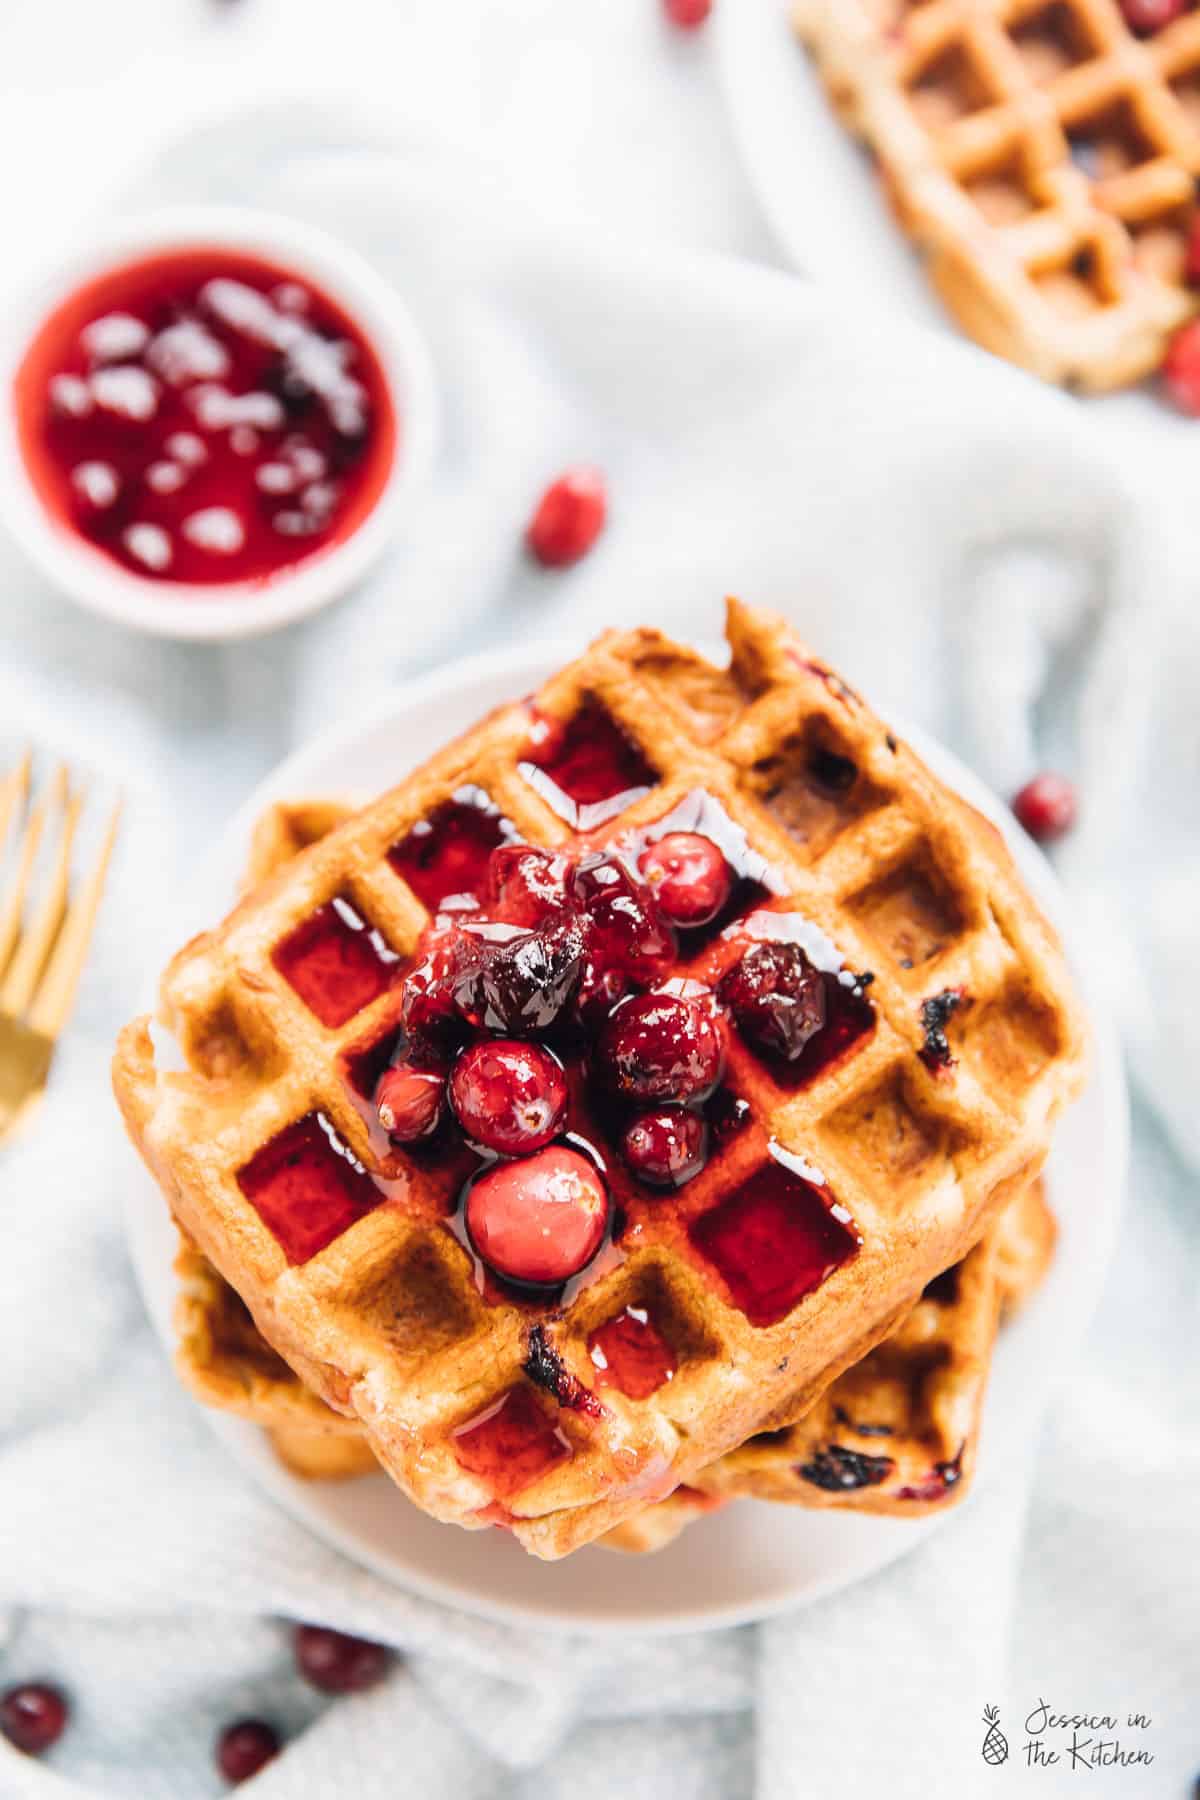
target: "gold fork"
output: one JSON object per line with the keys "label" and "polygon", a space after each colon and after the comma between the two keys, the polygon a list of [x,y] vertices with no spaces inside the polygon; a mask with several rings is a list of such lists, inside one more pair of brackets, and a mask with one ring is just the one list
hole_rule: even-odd
{"label": "gold fork", "polygon": [[[73,785],[66,764],[59,765],[47,789],[31,803],[31,754],[27,749],[15,768],[0,778],[0,1144],[27,1122],[46,1088],[54,1048],[72,1007],[101,898],[119,823],[119,802],[111,811],[97,856],[72,895],[70,879],[72,849],[83,807],[83,792]],[[37,879],[39,848],[46,844],[45,872]]]}

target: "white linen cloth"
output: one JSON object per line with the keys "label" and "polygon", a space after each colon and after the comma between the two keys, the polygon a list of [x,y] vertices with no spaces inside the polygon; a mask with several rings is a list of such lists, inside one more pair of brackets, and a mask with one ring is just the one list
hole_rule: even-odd
{"label": "white linen cloth", "polygon": [[[138,793],[78,1020],[38,1130],[0,1159],[6,1251],[0,1269],[0,1685],[37,1673],[63,1680],[77,1702],[71,1731],[44,1765],[0,1751],[0,1794],[188,1799],[220,1791],[210,1741],[231,1715],[263,1711],[296,1735],[253,1791],[271,1797],[559,1800],[973,1794],[988,1780],[1036,1795],[1075,1790],[1059,1770],[983,1769],[983,1704],[1034,1690],[1062,1709],[1153,1712],[1153,1767],[1093,1774],[1097,1793],[1179,1794],[1200,1755],[1190,1732],[1197,1682],[1196,1221],[1185,1160],[1200,1153],[1191,1103],[1200,1036],[1187,982],[1194,957],[1197,631],[1180,574],[1185,537],[1099,446],[1087,412],[965,349],[911,335],[766,270],[660,252],[541,217],[478,166],[360,146],[360,117],[262,108],[186,139],[141,174],[137,197],[239,198],[294,211],[349,236],[401,285],[434,349],[445,417],[437,484],[385,569],[346,606],[255,646],[204,651],[129,638],[67,607],[9,564],[0,627],[0,720],[90,744]],[[957,743],[1005,790],[1046,759],[1078,777],[1084,818],[1059,862],[1083,911],[1109,936],[1114,990],[1144,1086],[1132,1199],[1108,1289],[1087,1345],[1065,1371],[1046,1433],[1030,1401],[1035,1471],[1007,1471],[904,1561],[856,1588],[759,1629],[599,1647],[482,1624],[396,1591],[316,1542],[245,1484],[181,1393],[144,1321],[120,1237],[114,1126],[104,1067],[114,1028],[136,1004],[165,893],[249,784],[287,748],[412,671],[467,648],[650,618],[698,638],[715,635],[723,589],[784,610],[874,697]],[[544,477],[583,457],[609,473],[612,523],[592,556],[567,577],[531,571],[518,553],[519,528]],[[318,1619],[396,1643],[406,1661],[379,1691],[326,1707],[292,1676],[283,1619]]]}

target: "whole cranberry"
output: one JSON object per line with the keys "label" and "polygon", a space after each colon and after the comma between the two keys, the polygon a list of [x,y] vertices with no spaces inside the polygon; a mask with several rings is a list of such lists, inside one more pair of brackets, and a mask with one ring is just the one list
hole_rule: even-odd
{"label": "whole cranberry", "polygon": [[599,1250],[607,1224],[609,1202],[605,1184],[596,1167],[580,1152],[556,1144],[524,1160],[500,1163],[477,1178],[467,1194],[465,1218],[470,1240],[483,1262],[497,1274],[520,1284],[557,1287],[586,1266]]}
{"label": "whole cranberry", "polygon": [[408,1144],[415,1143],[431,1135],[436,1129],[441,1116],[446,1082],[442,1074],[401,1063],[385,1070],[375,1090],[375,1105],[380,1124],[396,1142]]}
{"label": "whole cranberry", "polygon": [[478,959],[455,985],[455,1000],[462,1017],[475,1027],[515,1035],[536,1034],[549,1030],[571,998],[582,973],[586,949],[583,931],[577,918],[565,913],[530,931],[513,929],[510,936],[480,938]]}
{"label": "whole cranberry", "polygon": [[643,1181],[653,1186],[678,1187],[691,1180],[704,1166],[707,1154],[707,1128],[703,1119],[695,1112],[680,1109],[662,1108],[637,1115],[626,1127],[621,1138],[622,1153],[631,1171]]}
{"label": "whole cranberry", "polygon": [[712,0],[663,0],[664,10],[671,23],[682,29],[695,29],[704,23],[710,15],[712,7]]}
{"label": "whole cranberry", "polygon": [[526,543],[530,553],[545,567],[563,567],[574,563],[589,551],[603,527],[608,512],[604,478],[596,468],[581,466],[567,470],[544,491],[526,530]]}
{"label": "whole cranberry", "polygon": [[669,833],[645,848],[639,858],[639,869],[654,893],[661,910],[674,925],[683,928],[697,928],[710,923],[727,904],[733,886],[733,872],[721,851],[709,838],[693,833]]}
{"label": "whole cranberry", "polygon": [[600,1030],[611,1012],[627,994],[629,989],[628,979],[623,971],[613,966],[605,966],[589,956],[584,965],[584,969],[573,1003],[573,1014],[577,1024],[588,1034],[594,1034]]}
{"label": "whole cranberry", "polygon": [[1062,775],[1047,771],[1036,776],[1019,791],[1012,801],[1013,813],[1031,837],[1040,842],[1048,842],[1063,836],[1075,822],[1077,807],[1075,790],[1071,782]]}
{"label": "whole cranberry", "polygon": [[1134,33],[1140,36],[1153,35],[1180,16],[1185,10],[1186,0],[1120,0],[1121,10],[1127,24]]}
{"label": "whole cranberry", "polygon": [[633,1101],[688,1103],[703,1100],[718,1084],[723,1066],[723,1046],[719,1027],[710,1009],[691,998],[662,994],[646,994],[627,1001],[611,1015],[596,1044],[595,1061],[598,1074],[614,1096]]}
{"label": "whole cranberry", "polygon": [[1174,335],[1164,359],[1162,369],[1164,382],[1170,397],[1180,410],[1192,416],[1200,416],[1200,320],[1193,320]]}
{"label": "whole cranberry", "polygon": [[563,909],[567,902],[565,883],[569,866],[566,857],[524,845],[502,845],[492,852],[488,872],[489,915],[508,923],[530,928],[538,927],[552,914]]}
{"label": "whole cranberry", "polygon": [[427,929],[418,948],[417,960],[404,978],[401,1008],[401,1024],[406,1034],[416,1042],[444,1047],[461,1033],[461,1021],[456,1003],[458,986],[477,971],[483,954],[479,941],[456,924]]}
{"label": "whole cranberry", "polygon": [[503,1156],[524,1156],[547,1146],[559,1131],[567,1110],[568,1090],[562,1068],[552,1055],[537,1045],[511,1040],[493,1040],[475,1044],[461,1054],[450,1076],[450,1101],[464,1133],[476,1143]]}
{"label": "whole cranberry", "polygon": [[280,1747],[279,1735],[270,1724],[258,1719],[242,1719],[226,1727],[218,1738],[215,1755],[219,1771],[230,1784],[239,1784],[250,1779],[278,1754]]}
{"label": "whole cranberry", "polygon": [[754,1044],[792,1061],[798,1058],[812,1037],[824,1026],[827,1014],[823,979],[797,943],[761,942],[750,945],[740,961],[725,974],[718,990],[722,1002],[728,1006],[741,1033]]}
{"label": "whole cranberry", "polygon": [[678,942],[673,928],[664,916],[648,884],[636,879],[619,861],[603,852],[583,858],[571,877],[571,896],[588,914],[590,953],[599,970],[616,969],[635,983],[648,984],[666,975],[678,957]]}
{"label": "whole cranberry", "polygon": [[310,1684],[327,1693],[340,1694],[363,1691],[377,1684],[387,1672],[393,1659],[393,1652],[387,1647],[325,1627],[300,1624],[294,1633],[294,1653],[299,1672]]}
{"label": "whole cranberry", "polygon": [[18,1749],[32,1755],[41,1754],[57,1742],[67,1723],[69,1709],[65,1697],[56,1687],[41,1683],[26,1683],[9,1689],[0,1700],[0,1731]]}

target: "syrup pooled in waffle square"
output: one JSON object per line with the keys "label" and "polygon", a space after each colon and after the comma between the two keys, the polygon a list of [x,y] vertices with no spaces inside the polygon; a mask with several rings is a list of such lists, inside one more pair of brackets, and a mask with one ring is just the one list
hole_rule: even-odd
{"label": "syrup pooled in waffle square", "polygon": [[[114,1081],[129,1129],[182,1228],[242,1297],[265,1338],[333,1409],[358,1418],[386,1470],[431,1515],[472,1527],[503,1521],[536,1555],[565,1555],[683,1483],[757,1430],[797,1416],[911,1310],[927,1281],[965,1253],[1044,1160],[1054,1117],[1082,1080],[1082,1024],[1055,938],[1020,885],[998,832],[949,792],[779,619],[730,607],[731,666],[722,671],[649,630],[609,634],[528,700],[503,708],[279,870],[173,960],[162,982],[162,1013],[186,1067],[157,1069],[148,1020],[121,1034]],[[484,1159],[447,1120],[427,1142],[397,1146],[374,1101],[430,1020],[449,1015],[470,1039],[451,1075],[491,1031],[546,1038],[561,1059],[569,1104],[549,1166]],[[629,1099],[650,1066],[621,1052],[648,1004],[657,1018],[686,1012],[700,1035],[674,1068],[702,1107],[701,1151],[677,1188],[651,1186],[631,1172]],[[717,846],[731,887],[717,917],[674,934],[637,869],[666,834]],[[492,897],[499,845],[543,846],[559,900],[519,926]],[[557,1270],[567,1228],[580,1261],[567,1278],[505,1262],[505,1234],[514,1206],[567,1223],[539,1239]],[[782,998],[762,976],[783,964],[804,985]],[[723,1072],[714,1091],[701,1078],[714,1040]]]}
{"label": "syrup pooled in waffle square", "polygon": [[890,199],[945,305],[980,344],[1047,379],[1096,391],[1135,382],[1160,365],[1172,334],[1198,310],[1200,291],[1186,273],[1200,163],[1200,13],[1188,9],[1151,37],[1135,36],[1115,0],[798,0],[793,17],[842,119],[875,155]]}

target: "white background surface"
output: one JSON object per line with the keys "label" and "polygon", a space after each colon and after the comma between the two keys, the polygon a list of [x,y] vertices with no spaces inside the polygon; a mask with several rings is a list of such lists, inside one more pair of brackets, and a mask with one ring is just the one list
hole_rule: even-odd
{"label": "white background surface", "polygon": [[[1044,1685],[1055,1705],[1143,1709],[1159,1717],[1158,1764],[1150,1774],[999,1773],[1010,1792],[1181,1795],[1194,1762],[1186,1707],[1196,1691],[1195,1218],[1182,1165],[1142,1118],[1134,1216],[1088,1353],[1068,1369],[1028,1520],[1020,1471],[887,1576],[763,1631],[591,1659],[382,1599],[333,1557],[303,1554],[285,1524],[267,1524],[172,1394],[95,1208],[104,1043],[138,981],[155,919],[151,878],[179,871],[278,755],[385,683],[462,648],[655,612],[710,633],[714,582],[795,607],[880,698],[909,705],[1009,784],[1030,752],[1027,715],[1047,637],[1096,644],[1077,733],[1057,709],[1058,740],[1085,771],[1090,814],[1062,863],[1089,909],[1129,877],[1128,922],[1158,905],[1146,876],[1178,841],[1158,787],[1127,791],[1148,769],[1140,726],[1170,718],[1179,774],[1194,783],[1194,699],[1184,615],[1171,619],[1167,519],[1138,519],[1092,457],[1076,410],[954,352],[882,338],[850,316],[832,333],[792,290],[700,269],[658,281],[653,257],[666,245],[709,247],[769,260],[770,242],[733,155],[706,39],[672,37],[651,0],[224,0],[47,0],[0,7],[0,222],[5,281],[148,167],[159,139],[249,97],[354,95],[353,122],[371,114],[412,138],[428,132],[483,157],[503,199],[488,209],[479,314],[429,319],[458,357],[444,504],[371,592],[331,621],[316,667],[301,633],[245,650],[191,656],[100,631],[8,568],[0,630],[0,724],[32,706],[49,736],[78,731],[164,797],[161,834],[143,805],[125,852],[145,881],[116,885],[60,1088],[75,1101],[14,1168],[16,1191],[45,1199],[12,1215],[0,1295],[0,1362],[19,1373],[0,1405],[0,1674],[61,1669],[81,1707],[58,1766],[78,1791],[185,1800],[213,1792],[206,1739],[247,1698],[296,1730],[314,1710],[288,1677],[280,1632],[261,1612],[327,1617],[404,1642],[413,1671],[373,1697],[326,1712],[262,1785],[263,1796],[394,1795],[400,1770],[429,1798],[718,1800],[975,1792],[981,1705],[995,1698],[1011,1626],[1013,1724]],[[503,549],[539,478],[581,447],[618,467],[626,502],[599,553],[569,584],[539,580]],[[451,271],[472,249],[381,172],[354,227],[386,244],[392,274],[430,288],[429,246]],[[1188,1094],[1191,919],[1187,905],[1153,984],[1144,984],[1165,1088]],[[338,220],[336,172],[322,166],[275,179],[243,126],[208,143],[222,181]],[[1046,535],[1087,569],[1062,582],[1043,563],[970,607],[960,558],[1005,529]],[[596,267],[530,254],[515,243],[541,208],[591,222]],[[977,685],[942,682],[945,651],[961,626]],[[978,678],[1017,643],[1020,680],[1001,697]],[[794,313],[797,334],[787,384],[770,367]],[[610,231],[630,239],[623,282],[599,247]],[[1113,975],[1136,967],[1110,916]],[[411,273],[388,225],[402,219],[415,247]],[[615,383],[627,354],[641,354],[638,382]],[[720,451],[737,499],[724,509]],[[538,357],[521,339],[536,316]]]}

